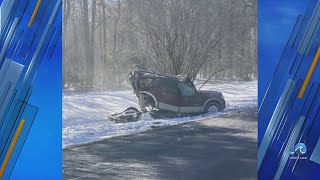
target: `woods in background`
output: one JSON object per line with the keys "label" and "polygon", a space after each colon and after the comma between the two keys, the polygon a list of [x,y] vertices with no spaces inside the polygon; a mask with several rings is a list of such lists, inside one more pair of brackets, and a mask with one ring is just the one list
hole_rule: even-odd
{"label": "woods in background", "polygon": [[[126,0],[64,0],[63,45],[63,89],[118,89],[126,86],[129,72],[133,70],[136,64],[143,66],[151,70],[168,75],[188,75],[193,79],[198,78],[205,79],[212,76],[216,79],[249,80],[256,79],[257,71],[257,0]],[[220,73],[215,72],[223,68]]]}

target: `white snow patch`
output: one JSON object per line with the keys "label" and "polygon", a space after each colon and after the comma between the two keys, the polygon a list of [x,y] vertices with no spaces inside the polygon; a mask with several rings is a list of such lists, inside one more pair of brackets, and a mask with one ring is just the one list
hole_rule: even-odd
{"label": "white snow patch", "polygon": [[[230,113],[239,109],[257,107],[257,81],[243,82],[232,81],[232,82],[220,81],[204,85],[203,90],[210,90],[221,91],[225,98],[227,105],[226,109],[223,112],[212,115],[174,118],[166,119],[154,119],[148,114],[144,114],[141,121],[126,123],[116,123],[108,119],[109,114],[121,112],[128,107],[139,107],[137,98],[132,91],[115,91],[75,93],[76,92],[71,92],[63,93],[63,148],[73,145],[92,142],[116,136],[127,135],[148,130],[155,126],[165,126],[177,124],[185,122],[197,120],[209,117],[215,117]],[[199,81],[195,84],[201,84]]]}

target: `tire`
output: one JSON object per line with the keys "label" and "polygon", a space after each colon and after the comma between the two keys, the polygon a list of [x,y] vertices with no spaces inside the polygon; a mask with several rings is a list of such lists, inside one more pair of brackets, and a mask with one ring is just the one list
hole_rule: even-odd
{"label": "tire", "polygon": [[220,108],[220,107],[217,103],[213,102],[209,102],[206,106],[205,111],[206,114],[213,114],[221,111]]}

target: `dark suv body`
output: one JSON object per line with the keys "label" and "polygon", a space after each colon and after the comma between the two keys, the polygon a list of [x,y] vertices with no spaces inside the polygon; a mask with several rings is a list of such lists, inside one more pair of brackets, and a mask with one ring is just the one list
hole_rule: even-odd
{"label": "dark suv body", "polygon": [[145,111],[146,107],[150,106],[155,109],[163,110],[180,113],[212,113],[225,110],[225,101],[223,96],[221,92],[213,91],[198,91],[192,82],[189,78],[183,78],[166,76],[145,70],[134,70],[130,75],[130,80],[135,93],[139,99],[141,110]]}

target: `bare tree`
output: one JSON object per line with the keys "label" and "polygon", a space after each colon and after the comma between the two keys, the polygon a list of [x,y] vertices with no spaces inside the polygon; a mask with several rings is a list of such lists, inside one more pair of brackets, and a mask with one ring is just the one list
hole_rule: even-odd
{"label": "bare tree", "polygon": [[151,62],[155,69],[162,73],[170,75],[175,75],[182,74],[187,75],[194,79],[204,64],[213,58],[216,51],[216,46],[219,39],[219,23],[216,12],[212,11],[208,7],[208,3],[204,1],[178,1],[144,0],[139,0],[134,3],[136,13],[141,20],[140,25],[140,30],[148,36],[151,45],[148,52]]}
{"label": "bare tree", "polygon": [[63,30],[64,34],[63,47],[64,58],[63,71],[63,84],[66,89],[101,88],[113,89],[117,88],[128,87],[128,74],[133,68],[134,64],[142,65],[151,70],[170,75],[185,75],[192,78],[211,79],[227,79],[248,80],[256,78],[257,53],[257,0],[238,1],[234,0],[80,0],[65,0],[63,4],[64,12]]}

